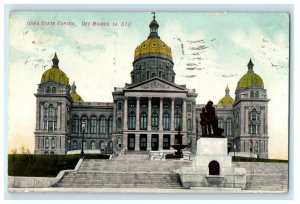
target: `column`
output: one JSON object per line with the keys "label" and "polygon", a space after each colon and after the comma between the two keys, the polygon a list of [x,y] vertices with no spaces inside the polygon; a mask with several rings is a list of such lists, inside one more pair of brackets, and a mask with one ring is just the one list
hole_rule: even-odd
{"label": "column", "polygon": [[140,151],[140,135],[139,134],[135,134],[135,151]]}
{"label": "column", "polygon": [[159,130],[163,130],[163,99],[161,96],[160,101],[160,106],[159,109],[160,107],[159,112]]}
{"label": "column", "polygon": [[183,99],[182,115],[182,131],[186,131],[187,130],[186,125],[187,120],[186,115],[186,99]]}
{"label": "column", "polygon": [[171,100],[171,114],[170,118],[171,126],[171,131],[174,131],[174,104],[175,98],[171,98],[172,102]]}
{"label": "column", "polygon": [[127,150],[128,150],[128,146],[127,148],[128,142],[128,134],[127,133],[123,133],[123,142],[122,149]]}
{"label": "column", "polygon": [[192,129],[192,133],[196,134],[197,130],[196,132],[197,127],[196,118],[196,107],[195,102],[192,103],[192,107],[193,113],[192,111],[193,116],[193,120],[192,125],[193,125]]}
{"label": "column", "polygon": [[147,134],[147,151],[150,151],[151,149],[151,134]]}
{"label": "column", "polygon": [[151,117],[152,105],[151,101],[152,99],[150,96],[148,99],[148,111],[147,126],[147,130],[151,130]]}
{"label": "column", "polygon": [[127,120],[128,118],[127,114],[128,110],[127,106],[128,102],[128,98],[126,97],[124,97],[124,120],[123,118],[124,123],[123,128],[124,130],[128,130],[128,125]]}
{"label": "column", "polygon": [[159,150],[163,150],[163,134],[159,134],[159,139],[158,137],[159,142],[158,140],[159,146],[158,150],[159,148]]}
{"label": "column", "polygon": [[140,97],[136,97],[136,130],[139,130],[140,128]]}
{"label": "column", "polygon": [[[61,111],[61,106],[62,105],[58,104],[57,109],[57,130],[61,130],[61,113],[60,115]],[[71,123],[72,125],[72,122]]]}
{"label": "column", "polygon": [[44,105],[41,105],[40,108],[40,113],[39,120],[37,120],[39,124],[37,125],[37,129],[44,129],[44,113],[45,115],[44,110]]}

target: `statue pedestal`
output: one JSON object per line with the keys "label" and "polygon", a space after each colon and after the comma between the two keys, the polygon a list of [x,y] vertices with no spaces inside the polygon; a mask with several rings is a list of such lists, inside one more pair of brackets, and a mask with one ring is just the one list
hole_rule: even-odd
{"label": "statue pedestal", "polygon": [[183,187],[187,188],[194,187],[208,187],[231,188],[237,188],[246,189],[246,170],[243,168],[232,168],[232,163],[231,156],[228,156],[227,151],[227,138],[217,137],[200,137],[197,142],[197,151],[195,156],[191,167],[182,167],[179,171],[180,176]]}

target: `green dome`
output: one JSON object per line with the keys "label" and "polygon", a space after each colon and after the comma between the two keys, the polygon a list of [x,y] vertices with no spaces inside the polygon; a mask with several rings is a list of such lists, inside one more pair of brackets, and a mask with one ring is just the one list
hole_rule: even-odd
{"label": "green dome", "polygon": [[72,92],[71,94],[70,92],[70,96],[73,102],[83,102],[83,100],[80,95],[79,96],[76,92]]}
{"label": "green dome", "polygon": [[69,80],[67,76],[64,72],[59,69],[58,64],[59,61],[55,52],[55,55],[53,59],[52,58],[53,63],[52,68],[49,69],[44,72],[41,79],[41,83],[43,83],[49,81],[53,81],[63,85],[69,85]]}
{"label": "green dome", "polygon": [[79,94],[77,94],[76,89],[75,80],[72,85],[71,90],[70,96],[73,102],[83,102],[83,100]]}
{"label": "green dome", "polygon": [[262,78],[260,76],[253,72],[253,64],[250,58],[250,62],[248,64],[248,71],[239,81],[237,85],[237,90],[241,89],[248,88],[255,86],[260,88],[264,88],[264,84]]}
{"label": "green dome", "polygon": [[230,91],[228,85],[227,86],[225,90],[225,96],[221,99],[220,100],[218,103],[218,105],[228,106],[232,106],[234,102],[234,100],[229,94]]}

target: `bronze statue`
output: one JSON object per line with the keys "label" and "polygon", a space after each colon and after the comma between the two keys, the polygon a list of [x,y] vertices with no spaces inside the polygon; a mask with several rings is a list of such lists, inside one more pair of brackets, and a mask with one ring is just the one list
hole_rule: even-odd
{"label": "bronze statue", "polygon": [[213,103],[212,101],[208,101],[205,107],[206,108],[202,108],[202,113],[200,113],[200,117],[201,119],[200,124],[202,128],[202,136],[222,136],[222,134],[224,131],[224,129],[218,127],[218,118],[215,112],[215,108],[213,107]]}

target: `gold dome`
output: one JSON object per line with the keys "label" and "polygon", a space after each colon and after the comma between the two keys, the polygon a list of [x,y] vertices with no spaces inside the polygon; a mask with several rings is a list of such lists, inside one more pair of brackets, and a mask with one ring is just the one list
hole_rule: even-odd
{"label": "gold dome", "polygon": [[76,89],[75,80],[72,85],[71,90],[70,96],[73,102],[83,102],[83,100],[79,94],[77,94]]}
{"label": "gold dome", "polygon": [[225,96],[221,99],[220,100],[218,103],[218,105],[228,106],[232,106],[234,104],[234,100],[229,94],[230,91],[228,85],[227,86],[225,90]]}
{"label": "gold dome", "polygon": [[168,45],[158,38],[149,38],[143,42],[135,49],[135,53],[134,57],[135,59],[140,56],[144,54],[151,54],[149,53],[162,54],[167,56],[171,58],[172,58],[172,54],[171,49]]}
{"label": "gold dome", "polygon": [[69,80],[67,76],[64,72],[59,69],[58,64],[59,61],[57,57],[56,52],[55,55],[53,59],[52,58],[53,64],[52,68],[49,69],[44,72],[41,79],[41,83],[43,83],[49,81],[53,81],[60,84],[68,86],[69,84]]}

